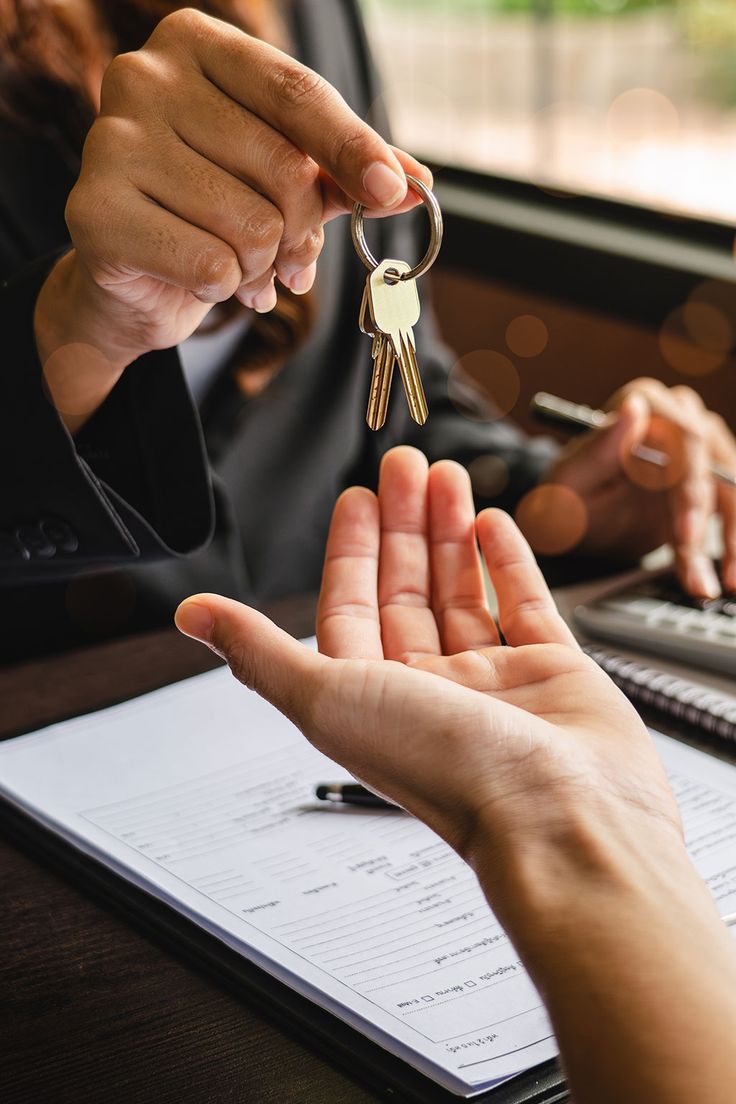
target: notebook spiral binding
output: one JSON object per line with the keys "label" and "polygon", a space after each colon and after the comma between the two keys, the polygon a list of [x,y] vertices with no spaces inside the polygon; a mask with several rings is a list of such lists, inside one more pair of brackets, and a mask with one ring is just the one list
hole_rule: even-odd
{"label": "notebook spiral binding", "polygon": [[583,651],[598,664],[633,703],[651,708],[718,738],[736,742],[736,697],[714,690],[692,681],[667,674],[629,660],[604,648],[590,645],[583,647]]}

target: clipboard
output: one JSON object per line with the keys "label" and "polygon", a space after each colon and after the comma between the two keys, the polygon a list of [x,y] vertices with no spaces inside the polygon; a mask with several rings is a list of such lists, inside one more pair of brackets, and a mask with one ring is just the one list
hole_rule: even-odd
{"label": "clipboard", "polygon": [[[275,1024],[377,1094],[378,1098],[408,1104],[456,1104],[465,1098],[454,1095],[335,1016],[315,1004],[251,962],[167,904],[129,882],[0,798],[0,831],[9,840],[33,858],[55,870],[97,903],[113,911],[136,929],[263,1014]],[[557,1059],[535,1067],[469,1099],[480,1104],[557,1104],[571,1099]]]}

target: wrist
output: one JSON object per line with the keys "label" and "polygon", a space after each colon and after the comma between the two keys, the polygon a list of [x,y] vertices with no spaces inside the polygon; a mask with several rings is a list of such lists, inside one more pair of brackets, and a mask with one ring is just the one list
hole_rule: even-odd
{"label": "wrist", "polygon": [[34,328],[39,356],[43,363],[62,346],[74,343],[87,344],[97,349],[117,374],[149,349],[130,337],[115,313],[120,309],[105,290],[94,283],[73,249],[61,257],[49,274],[39,294],[34,315]]}
{"label": "wrist", "polygon": [[717,923],[718,919],[709,895],[690,860],[676,823],[596,794],[594,800],[572,796],[556,801],[553,816],[537,810],[508,822],[502,831],[481,825],[473,849],[472,862],[484,891],[541,988],[549,961],[551,941],[560,952],[580,942],[580,935],[590,924],[599,925],[602,915],[660,912],[668,908],[675,912],[696,900],[698,909],[709,906]]}
{"label": "wrist", "polygon": [[[545,1003],[562,1054],[573,1097],[581,1101],[688,1102],[694,1099],[720,1100],[722,1085],[733,1081],[732,1039],[736,1021],[736,961],[730,936],[673,826],[639,810],[623,808],[605,817],[591,816],[547,837],[522,837],[500,851],[500,862],[479,866],[479,879]],[[710,1071],[712,1092],[703,1089],[706,1068]]]}
{"label": "wrist", "polygon": [[105,292],[97,287],[81,266],[73,249],[58,261],[44,283],[37,299],[33,322],[37,349],[50,399],[69,430],[74,433],[103,402],[128,365],[147,350],[120,339],[111,308],[104,302]]}

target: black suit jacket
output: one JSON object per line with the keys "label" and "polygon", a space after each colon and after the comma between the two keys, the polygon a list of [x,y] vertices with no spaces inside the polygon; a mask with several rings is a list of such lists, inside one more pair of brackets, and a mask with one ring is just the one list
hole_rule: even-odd
{"label": "black suit jacket", "polygon": [[[381,453],[398,442],[414,443],[432,459],[448,456],[467,462],[485,452],[502,457],[511,475],[498,504],[511,506],[536,480],[555,448],[547,441],[527,439],[508,422],[478,423],[459,415],[447,398],[448,356],[438,342],[427,305],[417,330],[418,354],[431,414],[422,430],[409,420],[401,388],[395,385],[387,426],[376,435],[365,427],[365,410],[370,369],[370,342],[357,329],[357,315],[366,274],[352,247],[346,218],[329,224],[316,287],[320,315],[310,338],[259,398],[246,402],[225,374],[197,412],[190,397],[175,349],[146,355],[129,367],[101,409],[73,441],[45,396],[32,328],[33,306],[51,265],[69,242],[62,211],[78,167],[46,138],[3,131],[0,167],[0,479],[0,582],[3,613],[2,656],[7,660],[170,622],[176,603],[192,592],[211,589],[252,603],[318,587],[330,511],[339,492],[353,482],[374,485]],[[296,1],[294,39],[298,54],[337,87],[360,116],[367,117],[379,94],[354,0]],[[370,245],[378,257],[417,258],[424,230],[418,217],[370,221]]]}

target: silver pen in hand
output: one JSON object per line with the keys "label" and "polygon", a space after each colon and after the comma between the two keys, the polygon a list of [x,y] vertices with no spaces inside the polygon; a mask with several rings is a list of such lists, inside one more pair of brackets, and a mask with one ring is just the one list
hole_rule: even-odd
{"label": "silver pen in hand", "polygon": [[[580,433],[588,430],[605,428],[611,421],[611,413],[582,404],[572,402],[545,392],[536,392],[531,401],[530,410],[538,420],[563,427],[570,433]],[[667,465],[669,459],[665,453],[645,445],[637,445],[631,454],[644,461],[663,467]],[[710,464],[710,472],[715,478],[731,486],[736,487],[736,473],[731,472],[717,464]]]}

